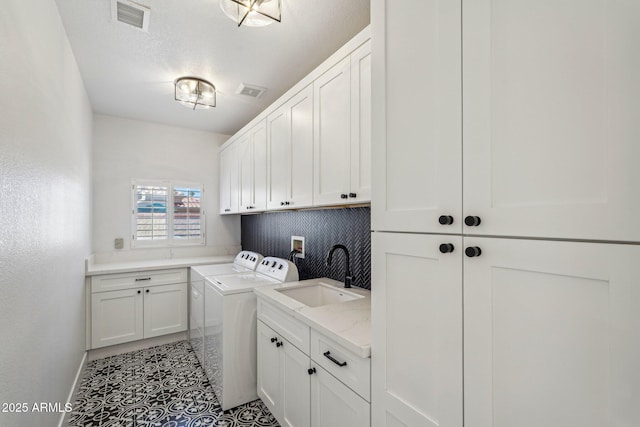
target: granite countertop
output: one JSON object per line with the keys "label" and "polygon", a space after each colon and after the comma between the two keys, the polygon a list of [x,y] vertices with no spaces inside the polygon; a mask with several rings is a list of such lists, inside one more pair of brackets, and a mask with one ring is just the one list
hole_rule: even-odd
{"label": "granite countertop", "polygon": [[215,256],[187,258],[160,259],[154,260],[144,260],[128,262],[88,264],[86,270],[86,276],[100,275],[105,274],[121,273],[152,270],[159,270],[173,268],[181,268],[199,265],[231,263],[234,261],[234,256],[224,255],[226,256]]}
{"label": "granite countertop", "polygon": [[282,289],[307,286],[320,282],[343,289],[344,283],[332,279],[320,278],[256,288],[254,291],[258,297],[270,303],[326,336],[333,339],[357,355],[364,358],[371,357],[371,324],[370,319],[371,305],[370,290],[354,287],[344,290],[364,296],[354,300],[315,307],[310,307],[275,290]]}

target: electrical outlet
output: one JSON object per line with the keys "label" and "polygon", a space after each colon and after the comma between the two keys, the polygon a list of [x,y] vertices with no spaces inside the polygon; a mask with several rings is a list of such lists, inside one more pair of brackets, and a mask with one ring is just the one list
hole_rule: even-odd
{"label": "electrical outlet", "polygon": [[123,238],[116,238],[114,241],[114,248],[117,249],[123,249]]}
{"label": "electrical outlet", "polygon": [[297,258],[305,258],[305,237],[299,236],[292,236],[291,239],[291,251],[296,250],[300,253],[295,254]]}

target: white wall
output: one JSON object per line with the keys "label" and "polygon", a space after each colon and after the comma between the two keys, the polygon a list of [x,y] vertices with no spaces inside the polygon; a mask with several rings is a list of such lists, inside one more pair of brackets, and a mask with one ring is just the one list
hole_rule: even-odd
{"label": "white wall", "polygon": [[[91,246],[91,108],[55,3],[51,0],[3,0],[0,15],[0,147],[0,402],[25,402],[32,409],[32,404],[42,402],[65,403],[84,353],[84,260],[90,254]],[[60,413],[37,413],[13,414],[0,412],[0,426],[55,426],[61,417]]]}
{"label": "white wall", "polygon": [[[240,218],[219,215],[219,193],[218,148],[229,136],[209,132],[199,131],[97,114],[94,118],[93,191],[94,202],[93,211],[93,249],[96,254],[96,262],[114,262],[139,259],[181,257],[235,254],[240,248]],[[204,206],[206,213],[206,246],[168,249],[131,249],[131,179],[164,179],[201,183],[205,185]],[[114,238],[124,238],[124,250],[114,250]]]}

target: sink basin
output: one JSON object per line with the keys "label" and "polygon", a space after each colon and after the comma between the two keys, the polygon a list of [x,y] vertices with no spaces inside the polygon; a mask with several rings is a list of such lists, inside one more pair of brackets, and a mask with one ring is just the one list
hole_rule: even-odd
{"label": "sink basin", "polygon": [[321,282],[312,285],[281,289],[274,289],[277,291],[309,307],[316,307],[349,301],[364,297],[348,291],[344,289],[335,287]]}

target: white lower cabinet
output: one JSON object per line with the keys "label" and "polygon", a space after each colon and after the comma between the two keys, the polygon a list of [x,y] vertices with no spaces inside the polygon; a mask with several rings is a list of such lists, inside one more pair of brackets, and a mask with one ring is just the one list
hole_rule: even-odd
{"label": "white lower cabinet", "polygon": [[[142,272],[95,276],[91,280],[91,345],[92,349],[168,334],[185,331],[187,327],[187,278],[186,269],[176,269],[167,271],[149,272]],[[179,283],[166,283],[175,280]]]}
{"label": "white lower cabinet", "polygon": [[[370,403],[363,398],[368,397],[370,369],[369,360],[347,352],[339,345],[311,329],[311,345],[309,345],[309,328],[297,320],[267,304],[261,303],[258,307],[258,395],[283,427],[366,427],[370,426]],[[366,392],[364,397],[346,385],[349,381],[352,384],[366,384]],[[337,371],[335,375],[322,366],[327,363],[336,364],[337,369],[343,368],[344,372]],[[304,343],[304,350],[298,348],[286,337],[291,337],[294,341]],[[300,341],[292,331],[303,332]],[[324,351],[318,359],[314,350]],[[325,345],[331,346],[333,353],[326,350]],[[261,316],[261,310],[266,308],[266,315]],[[330,360],[327,356],[334,356],[335,362]],[[340,367],[344,360],[348,363]],[[353,372],[358,372],[356,379]]]}
{"label": "white lower cabinet", "polygon": [[311,427],[334,427],[338,426],[351,427],[370,427],[370,404],[317,364],[312,362],[313,375],[311,375]]}
{"label": "white lower cabinet", "polygon": [[638,405],[640,345],[640,266],[640,246],[634,245],[465,237],[465,247],[480,247],[481,256],[464,259],[464,394],[466,427],[516,426],[521,427],[545,426],[616,427],[640,425]]}

